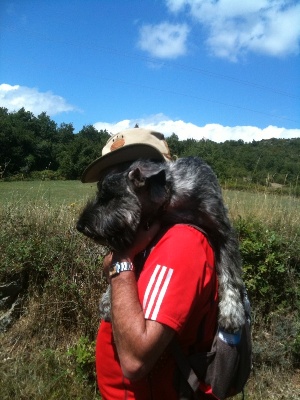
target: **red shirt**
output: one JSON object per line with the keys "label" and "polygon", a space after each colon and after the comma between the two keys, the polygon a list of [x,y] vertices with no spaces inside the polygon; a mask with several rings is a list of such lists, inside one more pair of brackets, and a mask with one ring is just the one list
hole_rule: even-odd
{"label": "red shirt", "polygon": [[[197,346],[198,351],[209,351],[217,327],[218,291],[213,251],[204,235],[191,226],[178,224],[170,228],[162,237],[155,246],[148,257],[137,282],[139,298],[143,307],[145,318],[153,320],[171,327],[178,335],[181,346],[186,353],[191,352],[195,347],[199,325],[205,319],[203,326],[203,340]],[[131,382],[123,376],[119,363],[117,353],[113,341],[111,323],[102,321],[99,330],[96,343],[96,368],[98,384],[103,400],[151,400],[175,400],[179,398],[176,389],[177,380],[175,373],[175,363],[167,348],[150,374],[139,382]]]}

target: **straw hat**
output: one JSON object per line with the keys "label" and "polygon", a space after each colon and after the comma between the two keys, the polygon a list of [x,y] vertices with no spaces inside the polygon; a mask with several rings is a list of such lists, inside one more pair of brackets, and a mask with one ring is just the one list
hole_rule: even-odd
{"label": "straw hat", "polygon": [[98,182],[107,169],[118,164],[139,159],[148,159],[160,161],[171,161],[171,155],[163,134],[158,132],[141,128],[133,128],[121,132],[111,136],[102,150],[102,156],[91,163],[85,170],[82,175],[81,180],[84,183]]}

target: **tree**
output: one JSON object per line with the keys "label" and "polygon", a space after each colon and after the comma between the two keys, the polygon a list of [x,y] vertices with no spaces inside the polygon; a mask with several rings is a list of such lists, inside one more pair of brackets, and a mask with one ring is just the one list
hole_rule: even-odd
{"label": "tree", "polygon": [[170,150],[171,155],[174,156],[180,157],[182,153],[183,149],[183,143],[179,141],[179,137],[174,133],[171,133],[173,134],[169,137],[166,140]]}
{"label": "tree", "polygon": [[57,130],[58,143],[65,144],[67,144],[73,141],[74,137],[74,128],[72,124],[71,123],[67,124],[62,122]]}

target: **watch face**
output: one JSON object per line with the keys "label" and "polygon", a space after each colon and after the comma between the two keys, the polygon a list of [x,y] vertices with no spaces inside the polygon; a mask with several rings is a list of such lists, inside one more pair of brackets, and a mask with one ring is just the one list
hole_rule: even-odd
{"label": "watch face", "polygon": [[115,264],[111,265],[111,267],[109,269],[109,277],[112,277],[119,274],[124,271],[132,271],[133,269],[133,264],[129,262],[116,262]]}

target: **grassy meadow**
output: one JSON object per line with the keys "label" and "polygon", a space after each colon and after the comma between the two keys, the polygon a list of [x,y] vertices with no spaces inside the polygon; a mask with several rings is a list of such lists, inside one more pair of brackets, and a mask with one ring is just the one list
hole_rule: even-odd
{"label": "grassy meadow", "polygon": [[[94,342],[98,326],[98,301],[106,286],[101,270],[103,250],[79,234],[74,227],[81,208],[88,198],[96,193],[96,185],[81,183],[77,181],[23,181],[19,182],[0,182],[0,284],[15,281],[23,287],[16,308],[17,321],[5,332],[0,334],[0,391],[2,400],[72,400],[100,400],[95,382],[94,361]],[[300,198],[275,194],[224,190],[224,198],[239,236],[244,265],[245,277],[253,309],[254,369],[246,388],[246,400],[300,399]]]}
{"label": "grassy meadow", "polygon": [[48,207],[55,207],[75,205],[81,205],[85,202],[87,198],[93,196],[96,191],[96,184],[84,184],[79,181],[70,181],[55,180],[51,181],[23,181],[15,182],[11,181],[5,182],[0,182],[0,204],[3,206],[12,205],[16,207],[21,204],[30,205],[36,205],[36,204]]}

